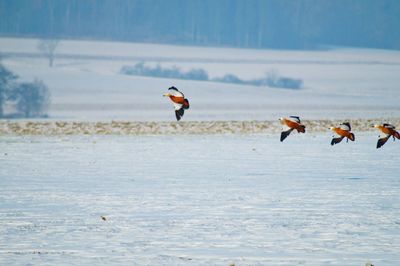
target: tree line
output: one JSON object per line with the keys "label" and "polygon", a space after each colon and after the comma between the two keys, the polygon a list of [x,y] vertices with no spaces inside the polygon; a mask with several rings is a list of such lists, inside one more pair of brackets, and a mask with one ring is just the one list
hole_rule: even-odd
{"label": "tree line", "polygon": [[27,118],[40,117],[46,117],[46,110],[50,102],[50,96],[48,88],[42,81],[38,80],[31,82],[18,82],[18,76],[4,66],[0,63],[0,118],[19,118],[23,117]]}
{"label": "tree line", "polygon": [[257,86],[293,89],[301,89],[303,84],[303,80],[287,77],[281,77],[275,69],[265,73],[264,77],[255,79],[247,80],[240,79],[240,78],[233,74],[228,73],[221,77],[210,78],[207,72],[201,68],[195,68],[185,72],[176,66],[168,67],[162,67],[160,64],[153,67],[145,64],[145,62],[139,62],[132,66],[123,66],[120,71],[123,74],[130,75],[155,77],[162,78],[190,80],[219,82],[235,84]]}
{"label": "tree line", "polygon": [[400,0],[338,0],[332,1],[310,0],[151,0],[22,0],[0,0],[0,35],[31,36],[43,38],[85,38],[127,41],[168,43],[261,48],[276,48],[311,49],[318,48],[322,45],[334,45],[400,49]]}

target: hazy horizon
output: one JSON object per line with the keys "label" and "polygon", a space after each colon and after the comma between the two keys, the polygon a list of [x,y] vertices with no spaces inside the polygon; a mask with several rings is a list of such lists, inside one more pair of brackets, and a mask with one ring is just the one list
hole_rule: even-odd
{"label": "hazy horizon", "polygon": [[87,1],[66,0],[52,1],[37,0],[33,1],[17,0],[19,1],[0,0],[0,35],[7,36],[71,39],[84,39],[192,45],[253,48],[296,49],[319,49],[324,46],[341,46],[392,49],[400,49],[400,1],[390,0],[348,0],[326,1],[304,0],[289,1],[285,0],[221,1],[185,1],[181,0],[161,1],[126,0],[114,1],[109,0]]}

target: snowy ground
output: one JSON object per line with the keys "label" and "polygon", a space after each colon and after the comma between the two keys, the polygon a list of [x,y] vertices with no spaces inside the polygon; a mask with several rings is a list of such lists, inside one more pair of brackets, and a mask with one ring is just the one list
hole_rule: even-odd
{"label": "snowy ground", "polygon": [[227,265],[231,263],[238,265],[364,265],[368,260],[379,266],[400,265],[400,183],[399,142],[389,142],[380,150],[375,149],[377,133],[359,133],[355,143],[342,143],[334,147],[329,146],[331,134],[292,135],[281,144],[276,135],[116,136],[31,137],[3,136],[0,140],[0,265]]}
{"label": "snowy ground", "polygon": [[[400,51],[337,48],[323,51],[288,51],[262,50],[63,40],[57,49],[55,66],[51,69],[37,50],[37,39],[0,38],[0,51],[3,55],[2,63],[20,76],[21,80],[41,79],[50,87],[52,98],[48,120],[30,121],[4,121],[0,123],[0,246],[0,265],[230,265],[364,265],[369,259],[375,265],[400,265],[400,166],[398,154],[399,142],[389,141],[381,150],[375,150],[378,132],[357,133],[369,129],[372,122],[393,122],[397,127],[400,116]],[[302,79],[306,87],[298,91],[216,83],[127,76],[119,73],[121,66],[134,64],[140,61],[165,66],[175,65],[183,69],[204,68],[211,78],[231,73],[243,79],[261,78],[267,71],[276,70],[283,76]],[[307,134],[290,136],[283,144],[279,142],[277,118],[295,114],[301,116],[310,130]],[[191,108],[185,114],[183,123],[176,123],[172,105],[162,95],[171,84],[182,89],[191,102]],[[356,131],[356,142],[331,147],[328,127],[349,118]],[[260,134],[209,135],[211,133],[256,133]],[[117,134],[146,134],[140,136]]]}
{"label": "snowy ground", "polygon": [[[52,96],[52,104],[49,111],[50,116],[55,119],[84,120],[101,120],[120,119],[140,121],[169,121],[174,120],[173,108],[168,99],[161,97],[167,88],[174,85],[181,89],[191,101],[191,108],[185,115],[184,120],[189,121],[238,120],[274,120],[278,117],[295,114],[307,119],[330,119],[400,117],[399,92],[398,85],[400,81],[400,51],[394,51],[363,49],[348,49],[340,48],[322,51],[288,51],[178,46],[146,44],[62,40],[56,51],[55,67],[49,68],[45,59],[41,57],[36,47],[38,40],[32,39],[0,38],[0,53],[4,54],[3,63],[15,72],[24,80],[42,79],[50,88]],[[277,71],[280,75],[303,80],[305,88],[299,91],[217,83],[128,76],[119,73],[122,66],[135,64],[140,61],[165,66],[175,65],[185,70],[193,68],[204,68],[211,77],[219,77],[231,72],[244,80],[263,77],[264,73],[272,70]]]}

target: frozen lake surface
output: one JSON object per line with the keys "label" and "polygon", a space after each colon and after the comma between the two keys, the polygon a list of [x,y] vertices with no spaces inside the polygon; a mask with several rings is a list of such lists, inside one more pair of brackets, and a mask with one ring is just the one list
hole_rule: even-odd
{"label": "frozen lake surface", "polygon": [[380,150],[375,149],[377,134],[371,133],[356,134],[356,143],[341,143],[333,148],[329,145],[331,134],[293,135],[280,144],[278,135],[114,136],[31,137],[3,136],[0,140],[0,265],[228,265],[233,262],[237,265],[363,265],[369,260],[376,265],[400,265],[400,175],[399,142],[389,142]]}

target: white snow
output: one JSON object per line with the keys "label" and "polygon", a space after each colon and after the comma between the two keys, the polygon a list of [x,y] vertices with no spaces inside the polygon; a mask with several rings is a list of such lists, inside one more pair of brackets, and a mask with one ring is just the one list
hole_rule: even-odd
{"label": "white snow", "polygon": [[[191,109],[186,112],[183,120],[191,121],[214,120],[274,120],[283,116],[298,115],[305,119],[330,119],[399,117],[400,79],[400,51],[340,48],[323,51],[288,51],[179,46],[146,44],[62,40],[56,54],[55,66],[49,69],[45,58],[34,58],[29,56],[40,54],[36,48],[38,40],[32,39],[0,38],[0,52],[5,55],[3,63],[18,74],[23,80],[42,79],[50,88],[52,95],[52,104],[48,113],[53,119],[96,120],[125,119],[143,121],[169,121],[174,119],[174,110],[169,101],[161,96],[172,84],[184,92],[191,104]],[[132,65],[142,60],[150,64],[159,63],[163,66],[175,65],[183,69],[204,68],[212,78],[231,73],[243,79],[261,78],[265,72],[275,70],[281,75],[304,80],[305,88],[299,91],[207,82],[190,81],[128,76],[119,73],[120,68],[125,65]]]}
{"label": "white snow", "polygon": [[364,265],[369,259],[374,265],[389,266],[400,264],[400,185],[399,142],[389,142],[380,150],[375,149],[378,134],[372,133],[357,134],[356,141],[330,147],[331,133],[313,135],[291,135],[281,144],[278,135],[116,136],[66,137],[32,137],[2,136],[0,142],[0,265],[228,265],[233,262],[237,265]]}
{"label": "white snow", "polygon": [[[46,59],[38,56],[37,39],[0,38],[0,52],[4,55],[2,63],[20,76],[21,80],[43,79],[51,91],[50,119],[35,121],[3,121],[0,125],[0,213],[0,265],[230,265],[363,265],[367,262],[381,266],[400,265],[400,165],[398,153],[399,141],[389,141],[380,149],[376,150],[377,132],[355,132],[357,141],[330,146],[332,133],[327,131],[331,123],[350,118],[354,130],[372,129],[369,124],[393,121],[397,123],[400,117],[400,51],[336,48],[324,51],[288,51],[262,50],[63,40],[56,52],[55,66],[49,69]],[[298,91],[217,83],[163,79],[122,75],[118,72],[122,66],[135,64],[140,61],[167,66],[175,65],[183,69],[204,68],[212,78],[231,73],[243,79],[261,78],[268,71],[278,71],[280,75],[304,80],[305,88]],[[183,118],[184,123],[175,123],[174,109],[169,100],[161,95],[173,84],[184,93],[192,105]],[[305,134],[293,134],[280,144],[278,117],[300,116],[310,130]],[[263,133],[261,134],[208,135],[222,133]],[[33,136],[29,134],[47,134],[51,136]]]}

